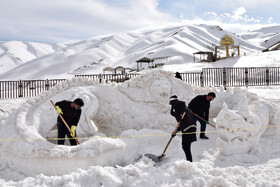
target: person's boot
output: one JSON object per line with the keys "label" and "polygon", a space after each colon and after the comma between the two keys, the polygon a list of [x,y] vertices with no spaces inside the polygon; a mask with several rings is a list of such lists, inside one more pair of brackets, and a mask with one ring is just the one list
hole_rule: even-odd
{"label": "person's boot", "polygon": [[201,133],[200,135],[200,139],[209,139],[209,137],[205,136],[205,133]]}

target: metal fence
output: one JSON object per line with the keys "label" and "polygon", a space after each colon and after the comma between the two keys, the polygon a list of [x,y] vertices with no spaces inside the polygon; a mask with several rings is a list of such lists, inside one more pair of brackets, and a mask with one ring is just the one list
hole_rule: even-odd
{"label": "metal fence", "polygon": [[203,85],[202,78],[202,72],[197,72],[199,73],[180,73],[183,81],[187,82],[189,84],[196,85],[194,86],[199,86]]}
{"label": "metal fence", "polygon": [[9,98],[28,97],[34,97],[40,93],[46,90],[49,90],[50,88],[63,81],[65,81],[65,79],[56,79],[50,80],[46,79],[48,80],[29,80],[9,81],[0,81],[0,98]]}
{"label": "metal fence", "polygon": [[203,85],[201,86],[217,87],[221,86],[228,87],[234,87],[263,86],[276,85],[280,85],[280,67],[252,67],[248,68],[204,68],[202,71],[202,79]]}
{"label": "metal fence", "polygon": [[[220,86],[229,87],[238,87],[259,86],[280,85],[280,67],[252,67],[248,68],[206,68],[202,69],[202,72],[192,73],[181,73],[182,80],[190,84],[197,86],[220,87]],[[33,97],[37,95],[43,91],[48,90],[52,87],[61,82],[66,80],[64,79],[54,79],[50,80],[30,80],[8,81],[0,81],[0,98],[8,98],[29,97]],[[138,75],[139,74],[94,74],[92,75],[77,75],[74,77],[80,77],[89,78],[95,81],[99,81],[103,80],[115,82],[123,82],[129,79]]]}
{"label": "metal fence", "polygon": [[123,82],[130,79],[131,78],[136,76],[140,74],[130,74],[124,73],[126,74],[100,74],[84,75],[75,75],[75,77],[80,77],[92,79],[94,81],[99,80],[97,81],[101,82],[101,80],[112,81],[110,82],[115,82],[120,83],[118,82]]}

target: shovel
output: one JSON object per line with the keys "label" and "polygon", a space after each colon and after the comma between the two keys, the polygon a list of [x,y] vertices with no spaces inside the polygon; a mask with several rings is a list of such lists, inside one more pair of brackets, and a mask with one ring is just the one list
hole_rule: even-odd
{"label": "shovel", "polygon": [[[206,124],[206,120],[201,117],[195,113],[193,112],[191,113],[194,115],[205,122]],[[217,128],[215,126],[210,123],[208,124],[210,125],[215,128]]]}
{"label": "shovel", "polygon": [[[165,155],[165,153],[167,149],[173,138],[173,137],[172,135],[168,142],[163,152],[160,156],[157,156],[153,154],[146,154],[139,156],[136,160],[136,162],[144,156],[152,160],[156,163],[160,161]],[[177,131],[180,125],[180,124],[184,117],[186,113],[187,112],[184,112],[181,118],[181,121],[179,121],[175,129],[172,134],[176,134]]]}

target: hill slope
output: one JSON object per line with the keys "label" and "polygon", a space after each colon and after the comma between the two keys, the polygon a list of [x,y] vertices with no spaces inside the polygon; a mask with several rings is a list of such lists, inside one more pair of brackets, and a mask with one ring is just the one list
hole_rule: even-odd
{"label": "hill slope", "polygon": [[124,34],[120,34],[95,37],[77,42],[72,43],[52,53],[20,65],[7,73],[3,73],[0,77],[2,79],[28,79],[51,78],[64,78],[71,77],[75,74],[101,73],[103,69],[108,66],[115,67],[120,66],[136,68],[135,61],[143,57],[148,57],[152,58],[170,56],[170,60],[166,64],[180,64],[193,62],[193,53],[199,51],[213,50],[213,46],[219,45],[220,38],[226,34],[230,35],[233,38],[236,45],[241,45],[241,53],[244,52],[248,53],[260,51],[264,49],[263,47],[250,43],[240,37],[222,29],[218,26],[204,25],[181,25],[146,31],[140,30]]}
{"label": "hill slope", "polygon": [[8,42],[0,42],[0,74],[12,69],[26,62],[51,53],[60,48],[59,47],[58,45],[54,45],[41,43],[31,42],[10,41]]}
{"label": "hill slope", "polygon": [[280,25],[276,25],[274,26],[266,27],[259,29],[245,32],[240,34],[240,36],[244,39],[256,44],[256,45],[260,45],[263,47],[267,48],[279,41],[280,41]]}

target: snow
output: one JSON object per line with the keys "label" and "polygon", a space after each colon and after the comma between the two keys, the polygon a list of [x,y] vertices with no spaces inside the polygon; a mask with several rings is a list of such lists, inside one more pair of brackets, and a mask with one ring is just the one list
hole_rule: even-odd
{"label": "snow", "polygon": [[[99,74],[106,67],[114,67],[121,66],[136,69],[137,66],[136,61],[144,57],[153,58],[171,56],[168,61],[161,61],[167,65],[165,68],[169,68],[168,66],[185,64],[183,65],[193,64],[193,53],[199,51],[214,51],[213,46],[218,46],[221,38],[226,34],[230,35],[233,39],[236,45],[240,45],[241,55],[259,52],[266,49],[258,44],[251,43],[238,36],[228,31],[222,30],[219,26],[205,25],[201,25],[187,25],[167,26],[163,28],[153,29],[149,31],[138,30],[126,33],[95,37],[85,40],[69,43],[54,52],[21,64],[10,70],[3,72],[0,76],[0,80],[39,79],[70,78],[77,74]],[[32,69],[36,64],[36,72]],[[221,65],[226,64],[225,60]],[[240,63],[243,68],[244,64]],[[240,60],[237,57],[236,61]]]}
{"label": "snow", "polygon": [[[80,78],[74,78],[57,85],[49,91],[41,93],[37,98],[10,100],[1,100],[0,108],[8,109],[1,116],[1,124],[0,135],[2,140],[0,148],[1,154],[1,183],[5,186],[24,185],[39,186],[144,186],[261,186],[280,186],[279,170],[279,163],[279,112],[280,102],[262,102],[258,95],[245,89],[202,88],[189,85],[174,77],[172,72],[160,70],[145,71],[139,76],[120,84],[112,83],[99,83]],[[188,103],[196,94],[204,94],[210,91],[217,92],[217,97],[211,104],[210,117],[213,124],[216,120],[217,130],[209,125],[207,134],[211,140],[199,140],[192,145],[194,163],[187,162],[181,147],[181,140],[180,135],[176,136],[167,150],[166,155],[157,165],[146,157],[135,163],[136,158],[145,153],[160,155],[167,143],[171,133],[176,126],[176,122],[169,112],[168,98],[174,94]],[[44,139],[57,137],[53,132],[57,115],[48,100],[58,101],[63,99],[72,100],[77,97],[81,97],[85,102],[77,131],[81,144],[77,146],[58,145]],[[271,92],[275,99],[279,96],[279,91]],[[237,128],[242,130],[221,132],[221,129],[233,130]],[[272,89],[255,89],[259,93]],[[269,126],[273,127],[274,133],[268,132]],[[15,104],[12,108],[11,103]]]}
{"label": "snow", "polygon": [[266,48],[267,48],[279,41],[280,37],[280,33],[279,35],[280,30],[280,26],[279,25],[275,25],[273,26],[266,27],[259,29],[240,33],[241,38],[256,44],[256,45],[260,45]]}
{"label": "snow", "polygon": [[[280,136],[280,86],[237,88],[196,87],[174,78],[174,71],[185,72],[201,71],[204,67],[279,67],[280,55],[279,51],[259,53],[265,46],[255,41],[262,38],[267,39],[273,36],[274,27],[257,31],[264,34],[247,36],[252,43],[245,41],[246,35],[241,38],[216,26],[198,25],[189,25],[164,28],[156,30],[132,32],[124,34],[101,36],[82,41],[78,41],[62,44],[55,51],[26,62],[6,73],[0,75],[1,79],[28,78],[35,79],[57,77],[68,79],[34,98],[0,99],[0,186],[177,186],[230,186],[261,186],[280,187]],[[210,115],[210,123],[216,125],[216,129],[210,126],[205,130],[209,140],[200,139],[192,144],[193,163],[186,161],[181,145],[181,134],[174,137],[166,152],[166,156],[157,164],[145,156],[136,161],[139,156],[146,154],[161,155],[177,123],[170,113],[169,97],[174,94],[187,103],[198,94],[205,94],[212,91],[218,96],[211,102]],[[169,62],[160,69],[144,71],[138,76],[123,83],[104,82],[100,83],[80,78],[72,78],[75,73],[100,73],[104,67],[121,65],[133,67],[136,60],[144,56],[151,57],[166,56],[173,56]],[[56,127],[57,114],[49,101],[72,100],[78,97],[82,98],[86,104],[82,108],[82,115],[77,128],[77,135],[81,144],[77,146],[70,146],[68,141],[63,145],[56,145],[57,132]],[[241,50],[247,52],[246,56],[235,57],[211,63],[193,63],[192,53],[218,41],[225,33],[230,34],[236,42],[245,44]],[[30,53],[14,50],[26,57],[34,58],[36,49]],[[21,43],[12,42],[18,46],[25,46]],[[44,46],[52,51],[52,47]]]}
{"label": "snow", "polygon": [[7,42],[0,42],[0,74],[8,71],[24,63],[42,56],[49,54],[62,47],[66,47],[62,44],[48,44],[33,42],[10,41],[9,41]]}

